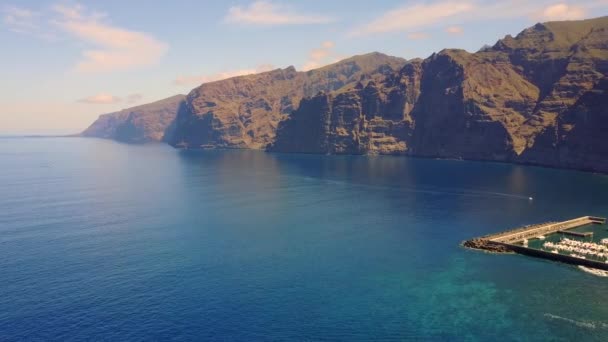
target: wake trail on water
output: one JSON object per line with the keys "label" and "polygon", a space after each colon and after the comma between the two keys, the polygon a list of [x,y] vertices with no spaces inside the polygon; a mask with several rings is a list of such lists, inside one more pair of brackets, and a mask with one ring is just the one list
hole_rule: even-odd
{"label": "wake trail on water", "polygon": [[462,188],[442,187],[426,186],[412,187],[398,186],[382,185],[360,184],[355,184],[343,181],[325,180],[325,183],[340,185],[346,185],[362,187],[370,189],[387,189],[404,192],[419,193],[438,195],[448,195],[473,197],[496,198],[500,198],[533,201],[533,197],[529,196],[509,193],[486,191],[481,191]]}
{"label": "wake trail on water", "polygon": [[437,188],[436,192],[437,191],[450,194],[461,195],[465,196],[486,197],[498,197],[514,199],[525,200],[531,200],[533,197],[516,194],[499,192],[485,191],[472,190],[463,188],[453,188],[445,187],[443,188]]}
{"label": "wake trail on water", "polygon": [[548,313],[545,313],[543,316],[551,320],[555,320],[564,322],[583,328],[595,330],[596,329],[608,330],[608,323],[604,322],[594,321],[579,321],[561,316]]}

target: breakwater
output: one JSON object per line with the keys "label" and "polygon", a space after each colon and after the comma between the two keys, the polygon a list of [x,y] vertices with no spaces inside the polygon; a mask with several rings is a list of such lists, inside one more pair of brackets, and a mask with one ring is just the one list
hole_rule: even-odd
{"label": "breakwater", "polygon": [[497,233],[464,241],[462,245],[467,248],[475,249],[495,253],[516,253],[576,265],[581,265],[606,270],[608,270],[608,264],[606,263],[571,255],[548,252],[541,249],[528,247],[527,242],[531,239],[544,239],[546,235],[557,233],[575,235],[581,237],[593,236],[588,233],[569,232],[570,230],[579,227],[598,224],[606,224],[606,218],[591,216],[585,216],[577,218],[565,221],[529,225],[510,230]]}

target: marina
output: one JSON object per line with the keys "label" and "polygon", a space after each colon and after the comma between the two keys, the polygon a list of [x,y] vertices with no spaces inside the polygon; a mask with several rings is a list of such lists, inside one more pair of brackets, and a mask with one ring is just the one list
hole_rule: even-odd
{"label": "marina", "polygon": [[598,229],[599,226],[605,225],[607,219],[590,215],[577,218],[559,222],[549,222],[541,224],[529,225],[511,230],[469,240],[463,243],[464,247],[498,253],[516,253],[595,269],[608,271],[608,231],[602,228]]}

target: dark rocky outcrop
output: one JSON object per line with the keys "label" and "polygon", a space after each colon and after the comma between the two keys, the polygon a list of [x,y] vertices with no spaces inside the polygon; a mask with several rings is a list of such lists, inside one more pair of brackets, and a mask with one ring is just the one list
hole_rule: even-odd
{"label": "dark rocky outcrop", "polygon": [[464,241],[461,245],[466,248],[479,250],[491,253],[513,253],[513,251],[504,245],[495,243],[487,239],[479,238],[475,238],[473,239]]}

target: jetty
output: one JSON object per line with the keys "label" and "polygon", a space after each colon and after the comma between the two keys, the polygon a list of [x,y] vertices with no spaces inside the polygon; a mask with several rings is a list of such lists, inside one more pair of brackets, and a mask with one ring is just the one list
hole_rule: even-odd
{"label": "jetty", "polygon": [[608,270],[608,261],[594,260],[581,255],[560,253],[554,250],[550,252],[539,248],[533,248],[528,246],[528,241],[537,239],[544,240],[546,237],[556,233],[583,238],[593,237],[593,232],[582,232],[570,231],[573,229],[585,226],[596,225],[602,225],[606,223],[606,218],[591,216],[584,216],[579,218],[558,222],[548,222],[540,224],[529,225],[498,233],[476,238],[462,242],[464,247],[496,253],[515,253],[552,260],[575,265],[595,268],[597,269]]}
{"label": "jetty", "polygon": [[566,235],[568,235],[585,238],[593,236],[593,232],[579,232],[563,230],[561,230],[557,232]]}

